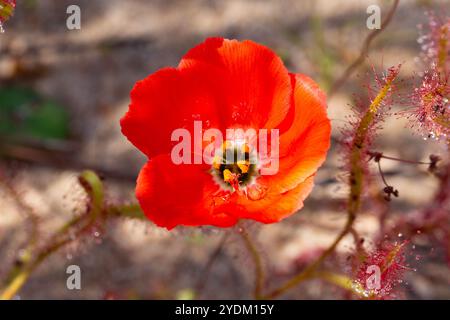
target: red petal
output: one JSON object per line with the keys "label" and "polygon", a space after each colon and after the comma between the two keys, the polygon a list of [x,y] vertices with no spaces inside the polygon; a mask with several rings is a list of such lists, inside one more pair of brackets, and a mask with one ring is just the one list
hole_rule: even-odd
{"label": "red petal", "polygon": [[242,42],[219,38],[210,38],[203,43],[193,48],[184,56],[179,65],[180,70],[195,68],[205,70],[205,77],[217,84],[224,102],[221,114],[225,127],[238,127],[259,129],[263,128],[270,129],[276,127],[284,118],[288,112],[291,94],[290,80],[289,75],[280,58],[268,48],[248,40]]}
{"label": "red petal", "polygon": [[240,212],[240,217],[254,220],[265,223],[271,223],[279,221],[291,215],[302,208],[304,199],[310,194],[314,185],[314,178],[312,175],[299,184],[294,188],[284,193],[270,192],[269,190],[265,197],[260,200],[254,201],[245,197],[240,197],[237,201],[238,206],[246,209]]}
{"label": "red petal", "polygon": [[313,80],[307,76],[302,74],[290,74],[292,79],[293,93],[293,100],[294,108],[292,126],[280,138],[281,155],[285,155],[294,147],[290,144],[305,132],[313,125],[324,121],[329,123],[326,112],[327,107],[325,94]]}
{"label": "red petal", "polygon": [[217,112],[218,97],[214,93],[210,83],[203,81],[203,75],[194,70],[189,70],[182,72],[173,68],[165,68],[149,76],[144,80],[137,82],[131,93],[131,103],[128,111],[121,121],[122,132],[131,142],[149,157],[164,153],[168,153],[176,142],[171,142],[171,135],[174,130],[180,128],[187,128],[191,133],[194,120],[202,121],[204,130],[210,127],[221,128]]}
{"label": "red petal", "polygon": [[128,112],[121,121],[122,131],[130,141],[148,156],[169,152],[174,143],[170,141],[171,132],[178,128],[186,128],[192,131],[193,120],[201,120],[205,129],[211,126],[222,130],[234,127],[261,129],[269,129],[277,126],[285,117],[289,108],[292,90],[289,75],[282,62],[270,49],[250,41],[239,42],[235,40],[212,38],[189,51],[180,63],[178,69],[170,68],[162,69],[136,84],[131,94],[131,102]]}
{"label": "red petal", "polygon": [[237,222],[237,217],[232,215],[234,211],[234,206],[231,201],[221,199],[216,193],[220,187],[214,183],[211,175],[208,171],[210,166],[202,165],[174,165],[168,155],[161,155],[151,159],[142,169],[137,180],[136,195],[146,216],[157,225],[171,229],[178,225],[196,226],[201,225],[213,225],[221,227],[227,227],[233,225]]}
{"label": "red petal", "polygon": [[258,179],[259,183],[269,186],[273,190],[280,192],[284,192],[292,189],[307,178],[315,173],[325,160],[330,144],[331,125],[326,113],[326,106],[325,97],[313,80],[303,75],[295,75],[295,88],[294,93],[295,109],[294,122],[290,129],[280,137],[280,165],[278,173],[272,176],[262,176]]}

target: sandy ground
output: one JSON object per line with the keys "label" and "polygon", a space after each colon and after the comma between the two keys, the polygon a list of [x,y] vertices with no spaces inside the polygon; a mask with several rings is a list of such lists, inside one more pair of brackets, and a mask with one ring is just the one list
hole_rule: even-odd
{"label": "sandy ground", "polygon": [[[99,167],[121,175],[105,179],[112,202],[133,198],[133,180],[146,159],[121,135],[118,121],[127,109],[130,89],[137,80],[164,66],[175,66],[182,55],[195,44],[212,35],[241,39],[251,39],[273,48],[284,60],[289,70],[310,75],[326,88],[358,54],[360,45],[368,31],[365,26],[366,8],[375,1],[316,1],[196,0],[192,1],[134,0],[128,1],[108,0],[86,1],[21,1],[14,17],[0,36],[0,81],[18,76],[20,81],[65,106],[70,111],[74,161],[85,167]],[[249,298],[252,288],[252,263],[235,232],[207,228],[203,230],[181,229],[170,233],[147,223],[125,220],[110,222],[99,238],[91,237],[68,247],[46,261],[33,275],[20,294],[21,299],[54,298],[78,298],[99,299],[112,292],[123,298],[173,298],[200,285],[205,265],[223,235],[229,234],[225,247],[215,262],[201,296],[208,298]],[[345,217],[336,204],[346,196],[345,189],[339,181],[340,150],[334,142],[329,158],[317,176],[316,187],[301,212],[278,224],[252,227],[275,283],[279,281],[299,256],[330,244],[343,225]],[[49,166],[13,162],[17,174],[11,183],[40,218],[40,229],[44,237],[73,215],[72,211],[83,200],[83,192],[77,184],[77,169],[60,169]],[[368,62],[357,71],[363,78],[371,63],[380,68],[403,62],[401,77],[408,80],[418,66],[417,23],[425,21],[424,9],[440,7],[435,1],[402,1],[390,28],[375,41]],[[428,254],[435,244],[425,242],[417,244],[417,251],[426,257],[410,263],[418,271],[407,273],[405,282],[400,286],[405,298],[450,298],[450,275],[439,248]],[[435,180],[426,173],[424,168],[408,167],[387,161],[383,165],[393,185],[400,190],[401,197],[390,205],[394,215],[428,204],[436,187]],[[443,147],[432,141],[423,141],[422,137],[405,128],[406,121],[390,118],[378,140],[379,149],[387,154],[408,159],[425,160],[430,153],[443,153]],[[4,275],[28,230],[26,220],[5,189],[0,188],[0,277]],[[361,79],[353,78],[328,101],[333,127],[333,137],[339,139],[339,127],[344,124],[354,92],[360,92]],[[290,293],[293,298],[341,298],[343,293],[332,286],[312,280]],[[379,226],[368,207],[357,220],[357,230],[370,241]],[[66,287],[66,266],[77,263],[82,269],[82,291],[69,291]],[[78,4],[82,11],[82,30],[68,31],[65,26],[66,9],[69,4]],[[337,249],[344,255],[352,250],[353,240],[348,236]],[[18,75],[12,71],[19,62],[23,73]],[[387,9],[390,1],[378,1],[382,8]]]}

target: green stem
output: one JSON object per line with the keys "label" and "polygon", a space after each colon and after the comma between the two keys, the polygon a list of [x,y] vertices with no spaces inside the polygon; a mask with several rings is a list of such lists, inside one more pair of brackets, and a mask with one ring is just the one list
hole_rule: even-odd
{"label": "green stem", "polygon": [[1,291],[0,300],[11,299],[19,291],[26,282],[33,271],[49,256],[65,245],[75,240],[77,237],[72,237],[67,233],[75,227],[77,230],[76,235],[80,235],[91,227],[102,212],[104,200],[103,187],[101,180],[93,171],[84,171],[79,178],[80,182],[89,196],[90,200],[87,211],[85,214],[76,217],[64,225],[54,234],[46,247],[36,255],[35,259],[33,259],[32,249],[34,248],[34,240],[26,250],[26,257],[22,258],[20,265],[12,269],[8,278],[8,283],[5,288]]}
{"label": "green stem", "polygon": [[0,295],[0,300],[8,300],[12,299],[23,286],[26,282],[34,270],[49,256],[55,252],[59,249],[72,241],[71,236],[65,239],[55,243],[38,254],[35,260],[30,261],[29,263],[23,265],[17,269],[13,270],[13,273],[10,277],[9,284],[2,291]]}
{"label": "green stem", "polygon": [[354,220],[354,216],[349,216],[344,228],[331,245],[323,252],[319,258],[312,263],[305,269],[284,284],[263,297],[265,299],[273,299],[284,293],[290,289],[296,286],[300,283],[312,277],[316,272],[316,270],[329,255],[334,252],[335,249],[340,242],[347,234],[351,229]]}
{"label": "green stem", "polygon": [[89,194],[91,202],[90,215],[92,220],[96,220],[96,219],[101,213],[103,207],[104,199],[104,191],[102,182],[98,175],[94,172],[90,170],[85,170],[87,171],[82,172],[79,178],[80,182],[85,189],[88,194]]}
{"label": "green stem", "polygon": [[326,271],[320,271],[322,272],[317,272],[313,274],[313,276],[319,278],[337,286],[349,291],[361,298],[368,298],[364,294],[365,290],[360,284],[354,281],[347,276]]}
{"label": "green stem", "polygon": [[437,66],[439,71],[444,75],[447,67],[448,59],[448,53],[447,46],[448,48],[449,28],[449,24],[447,23],[441,27],[439,40],[438,45]]}
{"label": "green stem", "polygon": [[130,204],[128,205],[116,206],[112,206],[106,209],[107,213],[107,215],[113,216],[130,218],[144,220],[146,219],[145,215],[142,210],[139,204]]}

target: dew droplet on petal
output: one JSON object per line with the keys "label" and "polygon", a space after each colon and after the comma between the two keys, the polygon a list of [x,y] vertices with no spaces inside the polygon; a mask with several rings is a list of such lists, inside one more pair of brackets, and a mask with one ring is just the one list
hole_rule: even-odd
{"label": "dew droplet on petal", "polygon": [[247,198],[251,200],[256,201],[261,199],[264,198],[267,192],[267,187],[259,184],[248,185],[246,195],[247,193]]}

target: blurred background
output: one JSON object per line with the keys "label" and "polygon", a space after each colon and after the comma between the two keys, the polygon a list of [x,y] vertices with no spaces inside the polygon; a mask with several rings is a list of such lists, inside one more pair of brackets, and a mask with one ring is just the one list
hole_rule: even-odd
{"label": "blurred background", "polygon": [[[84,194],[77,181],[77,174],[87,167],[103,174],[110,202],[134,201],[135,178],[146,159],[120,133],[119,120],[128,108],[130,90],[136,81],[165,66],[175,66],[186,51],[209,36],[254,40],[270,47],[281,57],[290,71],[308,74],[327,92],[347,66],[358,56],[364,39],[370,31],[366,28],[367,6],[378,3],[384,17],[393,1],[265,0],[95,0],[18,0],[14,16],[4,26],[5,32],[0,35],[0,279],[5,277],[29,232],[23,210],[16,200],[16,195],[39,216],[39,229],[43,241],[60,225],[72,217],[83,202]],[[122,219],[112,221],[94,236],[75,242],[49,258],[34,273],[19,295],[21,299],[186,298],[251,298],[253,279],[251,260],[238,238],[230,231],[211,228],[181,229],[169,232],[145,222]],[[341,207],[347,193],[341,182],[341,152],[336,143],[341,137],[339,128],[345,125],[354,94],[364,94],[364,80],[372,65],[381,70],[402,62],[401,78],[409,82],[420,69],[417,23],[426,23],[425,11],[448,9],[450,1],[402,0],[389,27],[374,40],[366,60],[357,71],[329,100],[329,112],[333,128],[333,145],[326,164],[320,169],[312,195],[306,200],[304,209],[280,223],[253,228],[273,283],[279,282],[301,265],[302,261],[330,244],[345,222],[345,214]],[[400,297],[411,299],[450,299],[450,275],[445,256],[445,249],[426,238],[414,239],[414,251],[408,257],[411,268],[399,286]],[[406,166],[396,162],[384,161],[383,166],[390,183],[400,191],[400,197],[389,204],[391,215],[402,215],[428,204],[437,186],[436,179],[427,173],[426,167]],[[390,116],[377,140],[377,150],[396,157],[426,161],[430,154],[444,154],[444,145],[426,139],[409,128],[406,120]],[[307,299],[346,298],[342,290],[318,280],[302,284],[285,297]],[[367,207],[356,221],[356,227],[370,248],[379,226],[372,207]],[[78,264],[82,271],[82,291],[66,289],[66,266]],[[67,30],[67,7],[73,3],[81,7],[81,30]],[[333,260],[339,270],[345,269],[345,255],[351,252],[354,245],[351,237],[346,237],[337,249],[343,261]],[[396,106],[395,111],[403,110],[406,106]]]}

